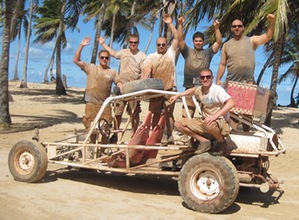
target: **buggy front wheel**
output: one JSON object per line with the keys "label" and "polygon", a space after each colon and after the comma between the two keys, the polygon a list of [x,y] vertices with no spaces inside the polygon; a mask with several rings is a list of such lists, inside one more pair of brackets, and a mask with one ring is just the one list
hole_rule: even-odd
{"label": "buggy front wheel", "polygon": [[35,144],[29,141],[20,141],[14,145],[11,149],[9,153],[8,159],[8,163],[9,169],[11,173],[15,180],[23,182],[38,182],[45,175],[48,163],[47,159],[47,155],[45,150],[43,146],[39,143]]}
{"label": "buggy front wheel", "polygon": [[226,158],[213,156],[207,153],[196,155],[192,157],[185,163],[180,172],[178,181],[179,191],[184,201],[188,207],[196,211],[207,213],[218,213],[229,207],[235,200],[238,194],[239,188],[239,183],[237,171],[233,164]]}

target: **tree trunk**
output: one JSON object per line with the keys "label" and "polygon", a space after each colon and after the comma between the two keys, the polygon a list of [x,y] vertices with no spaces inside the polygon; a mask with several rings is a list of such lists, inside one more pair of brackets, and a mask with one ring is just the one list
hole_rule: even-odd
{"label": "tree trunk", "polygon": [[108,0],[103,0],[102,3],[100,11],[97,18],[97,24],[95,36],[94,43],[93,51],[92,52],[91,63],[95,64],[96,62],[97,55],[98,49],[98,39],[97,39],[101,32],[102,26],[102,25],[104,18],[106,7],[106,1]]}
{"label": "tree trunk", "polygon": [[281,39],[285,36],[282,36],[276,41],[275,46],[274,60],[274,64],[272,72],[272,76],[270,90],[270,98],[268,104],[268,108],[265,123],[268,127],[271,127],[271,120],[273,109],[276,103],[277,98],[276,87],[277,89],[278,77],[278,72],[280,64],[280,60],[282,52],[283,44],[283,39]]}
{"label": "tree trunk", "polygon": [[[19,80],[18,70],[19,64],[20,51],[21,43],[21,31],[20,29],[18,36],[18,44],[16,58],[15,66],[14,71],[13,79],[15,80]],[[21,27],[20,28],[21,30]]]}
{"label": "tree trunk", "polygon": [[144,52],[146,55],[148,50],[148,49],[152,40],[153,34],[155,23],[157,19],[156,18],[154,14],[153,17],[151,19],[151,26],[149,38],[145,49]]}
{"label": "tree trunk", "polygon": [[[44,83],[48,83],[49,82],[48,77],[48,73],[51,65],[52,66],[53,66],[54,60],[56,49],[56,42],[51,56],[48,64],[45,71],[44,78]],[[50,70],[50,78],[51,80],[53,76],[54,77],[52,73],[51,72]]]}
{"label": "tree trunk", "polygon": [[[24,8],[25,0],[17,0],[16,2],[15,5],[15,10],[13,12],[11,19],[10,26],[11,24],[10,29],[10,35],[12,36],[16,36],[17,27],[18,25],[18,21],[21,16],[22,11],[23,13]],[[15,1],[13,1],[12,0],[12,4],[14,4]]]}
{"label": "tree trunk", "polygon": [[59,36],[58,42],[59,42],[56,49],[56,94],[59,95],[66,95],[66,91],[62,81],[61,66],[61,36]]}
{"label": "tree trunk", "polygon": [[290,96],[290,105],[295,106],[293,107],[297,107],[294,97],[294,92],[298,81],[299,73],[299,68],[297,68],[297,74],[292,88]]}
{"label": "tree trunk", "polygon": [[[172,17],[173,21],[179,19],[176,17],[175,19],[174,16],[173,17],[175,11],[176,5],[176,3],[174,2],[172,3],[168,3],[167,12],[171,17]],[[168,27],[167,25],[166,27],[166,38],[168,43],[171,44],[169,43],[173,40],[173,36],[171,31]],[[178,57],[178,54],[177,55]]]}
{"label": "tree trunk", "polygon": [[[49,67],[50,69],[50,80],[52,83],[55,79],[55,77],[53,75],[53,71],[52,71],[54,63],[54,59],[56,51],[56,49],[58,45],[58,39],[57,37],[54,45],[54,48],[49,62],[45,72],[44,78],[44,82],[49,82],[48,79],[47,75],[48,73]],[[46,80],[48,81],[45,81]]]}
{"label": "tree trunk", "polygon": [[165,26],[164,27],[164,22],[162,18],[163,18],[164,13],[164,9],[166,2],[165,4],[165,0],[160,0],[160,5],[163,7],[160,9],[160,13],[159,18],[160,16],[159,23],[159,27],[158,36],[161,37],[163,33],[164,28]]}
{"label": "tree trunk", "polygon": [[63,84],[62,80],[61,65],[61,41],[63,30],[63,24],[65,11],[66,3],[65,1],[61,9],[61,14],[59,26],[58,31],[57,43],[56,52],[56,94],[59,95],[66,95],[66,91]]}
{"label": "tree trunk", "polygon": [[20,50],[21,34],[21,26],[20,24],[20,29],[18,35],[18,42],[16,56],[15,64],[14,69],[14,75],[13,79],[15,80],[19,80],[18,71],[18,65]]}
{"label": "tree trunk", "polygon": [[114,38],[115,24],[115,19],[116,15],[114,14],[113,13],[112,23],[110,37],[109,47],[112,48]]}
{"label": "tree trunk", "polygon": [[29,58],[29,50],[31,34],[32,30],[31,29],[32,22],[33,8],[34,4],[34,0],[31,0],[30,5],[29,22],[27,32],[26,45],[25,50],[24,67],[23,71],[22,80],[20,86],[20,88],[27,88],[27,67]]}
{"label": "tree trunk", "polygon": [[2,50],[0,72],[0,125],[5,126],[7,126],[11,124],[11,118],[9,112],[9,102],[8,95],[9,91],[8,80],[9,60],[10,38],[10,29],[12,16],[13,6],[13,2],[10,0],[5,0],[5,6],[4,22],[2,40]]}
{"label": "tree trunk", "polygon": [[138,0],[134,0],[131,7],[130,14],[130,19],[126,27],[126,39],[124,43],[124,48],[127,48],[128,41],[128,37],[129,37],[131,33],[132,35],[132,30],[135,24],[135,12],[137,1]]}

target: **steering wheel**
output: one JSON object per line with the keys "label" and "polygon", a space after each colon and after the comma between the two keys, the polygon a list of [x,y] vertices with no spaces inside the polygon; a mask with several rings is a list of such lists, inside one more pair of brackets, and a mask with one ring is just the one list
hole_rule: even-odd
{"label": "steering wheel", "polygon": [[106,119],[100,119],[98,125],[99,130],[102,136],[109,137],[110,135],[111,130],[110,130],[112,126],[111,123],[110,125]]}

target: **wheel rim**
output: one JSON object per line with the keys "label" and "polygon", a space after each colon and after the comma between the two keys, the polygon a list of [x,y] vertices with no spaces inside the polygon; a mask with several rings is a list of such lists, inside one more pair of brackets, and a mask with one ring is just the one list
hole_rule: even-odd
{"label": "wheel rim", "polygon": [[14,160],[17,162],[17,166],[16,167],[18,168],[19,172],[24,173],[30,173],[34,167],[35,162],[34,157],[31,153],[27,151],[22,151],[24,152],[19,152],[21,153],[17,156],[17,160]]}
{"label": "wheel rim", "polygon": [[211,200],[218,196],[220,192],[220,178],[215,172],[207,170],[199,170],[192,175],[190,183],[191,185],[191,190],[194,196],[201,200]]}

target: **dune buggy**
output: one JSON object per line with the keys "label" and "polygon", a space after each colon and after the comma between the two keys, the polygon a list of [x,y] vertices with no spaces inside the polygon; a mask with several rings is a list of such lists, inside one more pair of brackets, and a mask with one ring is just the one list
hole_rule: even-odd
{"label": "dune buggy", "polygon": [[[271,189],[276,189],[280,186],[278,180],[268,173],[269,163],[269,157],[278,155],[286,151],[275,131],[260,123],[241,117],[237,114],[232,114],[233,117],[243,123],[248,124],[251,128],[251,132],[232,132],[226,139],[228,146],[225,156],[215,156],[209,152],[201,154],[195,154],[195,149],[185,144],[162,145],[161,141],[164,125],[163,114],[156,129],[150,130],[151,112],[147,115],[133,137],[127,139],[125,134],[128,130],[129,118],[123,129],[115,130],[106,121],[101,119],[104,107],[120,101],[145,100],[153,98],[178,94],[175,92],[163,91],[163,84],[155,79],[139,80],[133,84],[124,85],[124,94],[110,97],[106,100],[97,115],[88,133],[83,134],[75,133],[65,140],[56,142],[43,142],[21,141],[15,144],[10,151],[8,161],[9,169],[15,180],[25,182],[37,182],[43,178],[46,172],[48,163],[60,164],[71,167],[92,169],[100,171],[118,172],[127,174],[158,175],[163,175],[177,178],[179,192],[187,206],[196,211],[207,213],[218,213],[229,207],[235,200],[238,194],[240,186],[260,188],[263,193]],[[125,162],[125,167],[116,167],[110,166],[106,159],[110,157],[116,158],[121,154]],[[118,134],[118,139],[117,143],[101,143],[101,136],[110,137],[114,134]],[[132,151],[140,153],[138,163],[131,164]],[[97,135],[96,143],[90,143],[90,135]],[[184,98],[182,103],[186,106]]]}

